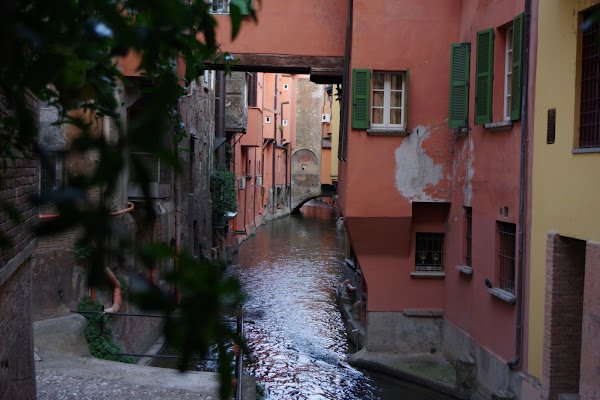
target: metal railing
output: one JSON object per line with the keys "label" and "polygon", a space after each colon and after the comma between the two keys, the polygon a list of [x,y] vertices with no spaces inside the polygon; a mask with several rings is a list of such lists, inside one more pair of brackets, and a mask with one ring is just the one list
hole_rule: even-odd
{"label": "metal railing", "polygon": [[[85,314],[93,314],[100,315],[100,332],[104,333],[104,316],[107,315],[154,318],[181,318],[177,315],[171,316],[156,314],[127,313],[121,312],[106,312],[103,305],[101,311],[93,311],[71,310],[72,313]],[[239,350],[236,355],[235,364],[235,387],[234,400],[242,400],[243,396],[243,386],[242,382],[243,376],[243,348],[239,345]],[[243,309],[240,308],[239,313],[235,318],[223,318],[223,322],[232,323],[236,322],[236,333],[240,339],[240,343],[244,343],[244,326]],[[151,354],[143,354],[119,352],[112,354],[119,356],[144,357],[151,358],[178,359],[184,358],[182,356]],[[215,358],[201,358],[198,356],[191,356],[188,358],[206,361],[219,361]]]}

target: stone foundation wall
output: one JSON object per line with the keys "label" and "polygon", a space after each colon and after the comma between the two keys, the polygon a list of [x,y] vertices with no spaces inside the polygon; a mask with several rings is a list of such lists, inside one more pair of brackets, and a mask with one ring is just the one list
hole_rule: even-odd
{"label": "stone foundation wall", "polygon": [[367,312],[366,323],[366,350],[372,352],[413,353],[429,353],[433,348],[440,349],[442,336],[442,318],[438,317],[409,317],[400,312],[377,312],[372,311]]}

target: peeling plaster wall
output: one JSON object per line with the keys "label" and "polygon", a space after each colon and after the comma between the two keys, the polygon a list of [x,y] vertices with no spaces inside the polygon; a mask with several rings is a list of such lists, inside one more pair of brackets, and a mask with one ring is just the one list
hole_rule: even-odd
{"label": "peeling plaster wall", "polygon": [[396,168],[395,177],[395,184],[397,189],[404,197],[408,198],[412,201],[443,201],[432,198],[429,194],[425,193],[424,189],[429,186],[434,186],[438,184],[442,178],[443,164],[436,164],[433,159],[425,151],[422,145],[429,136],[431,132],[429,128],[424,126],[418,126],[415,130],[420,133],[408,136],[395,151]]}

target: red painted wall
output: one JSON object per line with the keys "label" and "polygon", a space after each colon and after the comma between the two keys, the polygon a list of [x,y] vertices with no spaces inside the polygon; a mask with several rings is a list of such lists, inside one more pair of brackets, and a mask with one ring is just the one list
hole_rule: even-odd
{"label": "red painted wall", "polygon": [[229,16],[214,15],[218,23],[217,36],[217,42],[221,44],[221,49],[226,52],[237,53],[272,54],[318,56],[344,56],[347,8],[348,0],[291,0],[287,1],[273,0],[263,0],[256,3],[257,24],[249,17],[244,19],[241,29],[241,33],[235,41],[231,42],[231,25]]}
{"label": "red painted wall", "polygon": [[[445,318],[505,362],[514,358],[516,308],[489,294],[483,280],[487,278],[498,285],[496,221],[518,224],[520,122],[505,131],[495,132],[473,124],[477,31],[496,27],[493,98],[493,122],[501,121],[503,116],[505,52],[504,29],[524,8],[524,0],[406,1],[397,2],[354,0],[351,68],[366,68],[372,71],[410,71],[408,117],[411,133],[406,137],[369,136],[364,130],[350,130],[348,140],[348,161],[340,163],[339,198],[349,236],[369,287],[367,307],[371,311],[401,311],[406,308],[443,308]],[[449,101],[450,45],[459,42],[471,42],[470,131],[466,137],[457,137],[447,126]],[[409,277],[414,268],[415,232],[445,232],[444,280],[419,280]],[[473,276],[469,279],[454,268],[464,263],[465,220],[462,206],[473,207]],[[417,202],[445,202],[445,215],[435,215],[428,209],[421,209]],[[499,214],[504,207],[508,207],[508,217]],[[433,170],[435,179],[422,176]]]}

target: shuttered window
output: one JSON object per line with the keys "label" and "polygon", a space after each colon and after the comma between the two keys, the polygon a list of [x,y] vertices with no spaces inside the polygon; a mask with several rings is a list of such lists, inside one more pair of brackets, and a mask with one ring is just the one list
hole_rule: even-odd
{"label": "shuttered window", "polygon": [[352,92],[352,115],[351,117],[353,129],[369,129],[370,95],[370,69],[353,69]]}
{"label": "shuttered window", "polygon": [[248,107],[257,107],[258,83],[258,73],[254,72],[255,73],[249,73],[248,82],[248,97],[247,101],[248,103]]}
{"label": "shuttered window", "polygon": [[470,43],[460,43],[451,45],[450,99],[449,120],[449,129],[460,129],[468,127],[469,91],[470,61]]}
{"label": "shuttered window", "polygon": [[492,119],[492,93],[493,71],[494,35],[493,29],[488,29],[477,33],[476,75],[475,102],[475,125],[481,125],[491,123]]}
{"label": "shuttered window", "polygon": [[523,41],[524,15],[521,14],[513,19],[513,32],[512,37],[513,41],[512,52],[512,74],[511,97],[510,120],[519,120],[521,115],[522,65]]}

